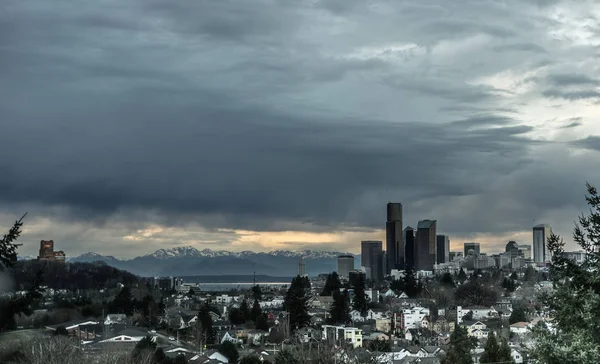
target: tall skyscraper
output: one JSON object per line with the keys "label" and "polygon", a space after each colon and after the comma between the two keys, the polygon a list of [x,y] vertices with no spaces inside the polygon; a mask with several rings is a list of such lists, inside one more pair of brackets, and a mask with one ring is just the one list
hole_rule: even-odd
{"label": "tall skyscraper", "polygon": [[402,229],[402,203],[390,203],[387,204],[386,239],[386,253],[387,257],[386,272],[388,275],[392,269],[404,269],[405,253]]}
{"label": "tall skyscraper", "polygon": [[437,235],[436,240],[437,238],[437,264],[449,262],[450,242],[449,237],[446,235]]}
{"label": "tall skyscraper", "polygon": [[353,255],[341,255],[339,256],[338,257],[338,268],[337,272],[340,277],[341,278],[348,279],[349,277],[349,273],[354,270],[354,259],[355,259]]}
{"label": "tall skyscraper", "polygon": [[415,252],[416,262],[415,260],[416,270],[433,270],[433,267],[437,260],[436,238],[437,220],[422,220],[418,222],[415,245]]}
{"label": "tall skyscraper", "polygon": [[403,238],[405,246],[405,269],[415,269],[415,232],[413,228],[407,225],[403,232]]}
{"label": "tall skyscraper", "polygon": [[298,275],[301,276],[305,276],[306,274],[306,267],[304,262],[303,257],[300,257],[300,259],[298,265]]}
{"label": "tall skyscraper", "polygon": [[470,242],[472,243],[464,243],[464,256],[467,257],[469,253],[470,249],[471,251],[472,249],[475,256],[480,255],[480,243]]}
{"label": "tall skyscraper", "polygon": [[366,268],[367,272],[371,271],[370,272],[370,277],[369,278],[376,282],[380,282],[383,278],[383,269],[382,265],[383,261],[382,257],[383,257],[382,241],[361,241],[361,254],[362,266]]}
{"label": "tall skyscraper", "polygon": [[544,263],[550,260],[550,257],[546,252],[547,241],[552,232],[550,225],[544,224],[540,224],[533,227],[533,247],[534,263]]}

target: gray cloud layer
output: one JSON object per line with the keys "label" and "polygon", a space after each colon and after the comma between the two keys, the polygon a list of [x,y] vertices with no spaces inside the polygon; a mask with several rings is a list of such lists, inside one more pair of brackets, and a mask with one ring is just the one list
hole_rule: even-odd
{"label": "gray cloud layer", "polygon": [[[3,141],[0,147],[0,197],[7,212],[26,206],[42,217],[60,207],[56,225],[90,223],[100,227],[117,214],[134,226],[150,221],[185,227],[191,220],[209,229],[288,230],[316,230],[381,228],[385,202],[404,201],[408,223],[424,218],[436,218],[445,232],[458,235],[477,233],[497,234],[529,229],[533,218],[544,218],[550,210],[565,212],[554,224],[568,227],[574,216],[568,215],[582,206],[583,182],[600,180],[586,163],[598,163],[597,153],[568,158],[567,149],[573,147],[599,150],[596,136],[576,135],[566,145],[545,137],[537,119],[554,116],[550,109],[544,117],[521,111],[529,104],[547,102],[558,108],[574,101],[592,105],[600,99],[600,72],[596,63],[600,36],[571,26],[586,21],[598,28],[598,7],[594,2],[546,1],[431,1],[426,3],[402,1],[223,1],[107,0],[81,4],[63,0],[49,2],[9,2],[0,16],[0,114]],[[506,73],[525,75],[507,87],[479,80]],[[554,129],[579,130],[595,121],[580,117]],[[73,243],[81,240],[81,232],[67,238]]]}

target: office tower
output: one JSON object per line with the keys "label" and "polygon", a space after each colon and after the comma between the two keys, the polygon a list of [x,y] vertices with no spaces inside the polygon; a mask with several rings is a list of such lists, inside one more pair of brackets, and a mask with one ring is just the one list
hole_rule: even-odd
{"label": "office tower", "polygon": [[422,220],[418,222],[415,244],[415,260],[416,270],[423,270],[432,271],[433,267],[437,260],[436,237],[437,220]]}
{"label": "office tower", "polygon": [[437,235],[436,240],[437,238],[437,264],[449,262],[450,261],[449,257],[450,241],[448,236],[446,235]]}
{"label": "office tower", "polygon": [[405,247],[405,269],[415,269],[415,232],[413,228],[408,225],[404,230],[403,235],[403,239]]}
{"label": "office tower", "polygon": [[348,279],[349,277],[349,273],[354,270],[354,256],[352,255],[342,255],[338,256],[338,268],[337,272],[340,277],[341,278]]}
{"label": "office tower", "polygon": [[520,243],[519,248],[522,252],[523,256],[523,258],[527,260],[531,260],[532,258],[532,249],[531,245],[521,245]]}
{"label": "office tower", "polygon": [[469,254],[469,251],[473,249],[473,253],[475,256],[480,255],[480,244],[478,243],[473,242],[471,243],[464,243],[464,255],[466,258]]}
{"label": "office tower", "polygon": [[301,276],[301,277],[306,275],[306,271],[305,264],[303,258],[304,257],[300,257],[300,259],[298,265],[298,275]]}
{"label": "office tower", "polygon": [[383,273],[382,260],[383,254],[382,245],[383,245],[382,241],[361,241],[361,255],[362,265],[368,273],[370,270],[370,276],[369,278],[376,282],[379,282],[383,280]]}
{"label": "office tower", "polygon": [[506,246],[505,249],[505,255],[506,255],[511,259],[521,256],[523,256],[523,252],[520,246],[514,241],[509,241]]}
{"label": "office tower", "polygon": [[533,247],[534,263],[544,263],[550,260],[551,257],[546,253],[546,247],[547,241],[552,232],[550,225],[545,224],[536,225],[533,229]]}
{"label": "office tower", "polygon": [[390,203],[387,204],[386,239],[386,251],[387,257],[386,262],[386,269],[385,271],[388,275],[392,269],[404,269],[405,253],[402,230],[402,203]]}

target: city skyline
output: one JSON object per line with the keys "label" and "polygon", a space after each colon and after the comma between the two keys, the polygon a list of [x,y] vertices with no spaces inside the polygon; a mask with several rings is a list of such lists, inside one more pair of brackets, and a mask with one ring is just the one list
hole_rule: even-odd
{"label": "city skyline", "polygon": [[358,252],[360,240],[387,240],[381,212],[387,201],[402,201],[404,225],[414,226],[423,218],[438,219],[438,230],[450,236],[453,251],[466,241],[481,242],[483,251],[500,251],[507,241],[530,242],[532,225],[547,223],[572,247],[572,218],[587,210],[582,191],[585,182],[600,184],[600,171],[589,167],[599,163],[600,71],[597,66],[598,8],[594,2],[547,1],[469,2],[435,0],[426,5],[416,2],[304,1],[265,3],[259,1],[229,2],[165,1],[91,2],[76,10],[69,1],[12,2],[2,18],[0,119],[5,140],[1,154],[0,225],[8,227],[26,211],[20,254],[35,256],[38,241],[52,239],[71,255],[92,251],[127,258],[164,247],[187,246],[241,250],[309,249]]}

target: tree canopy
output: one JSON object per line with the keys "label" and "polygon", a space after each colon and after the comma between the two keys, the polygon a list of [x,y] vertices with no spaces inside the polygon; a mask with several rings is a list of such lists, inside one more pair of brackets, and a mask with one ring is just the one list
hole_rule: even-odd
{"label": "tree canopy", "polygon": [[542,296],[542,302],[551,311],[552,329],[542,322],[532,330],[537,344],[532,353],[533,357],[543,363],[578,364],[600,363],[600,196],[596,188],[588,183],[586,200],[590,208],[590,215],[581,215],[574,228],[573,239],[586,254],[583,264],[579,265],[564,256],[564,241],[557,235],[551,234],[547,242],[548,250],[552,255],[550,270],[550,278],[553,282],[554,290]]}
{"label": "tree canopy", "polygon": [[289,316],[290,329],[295,330],[307,326],[310,321],[310,317],[308,313],[308,304],[310,285],[309,277],[305,277],[299,276],[294,277],[286,294],[284,302],[284,309],[288,312]]}
{"label": "tree canopy", "polygon": [[366,316],[368,309],[368,304],[367,297],[365,291],[365,276],[366,275],[362,274],[351,275],[350,284],[354,291],[354,296],[352,304],[352,308],[360,312],[362,316]]}
{"label": "tree canopy", "polygon": [[342,286],[339,276],[337,272],[333,272],[329,274],[328,273],[325,284],[321,293],[321,296],[331,296],[335,291],[339,291]]}
{"label": "tree canopy", "polygon": [[333,292],[333,304],[332,304],[329,312],[330,316],[330,322],[334,324],[346,324],[351,321],[350,312],[350,302],[348,293],[347,289],[342,292],[338,290]]}
{"label": "tree canopy", "polygon": [[470,351],[476,346],[476,340],[468,336],[466,328],[458,326],[451,335],[450,340],[450,345],[446,354],[442,359],[441,364],[472,364],[473,362]]}

